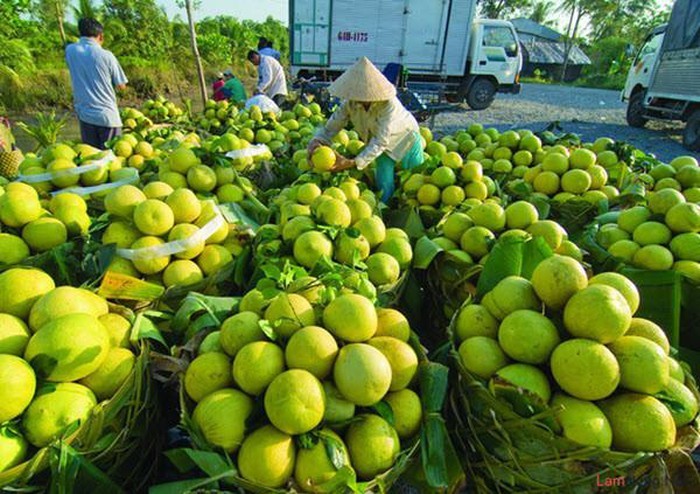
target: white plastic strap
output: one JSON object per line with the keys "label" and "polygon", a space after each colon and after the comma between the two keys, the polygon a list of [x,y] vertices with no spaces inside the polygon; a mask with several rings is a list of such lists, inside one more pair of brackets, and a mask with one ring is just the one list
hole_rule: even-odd
{"label": "white plastic strap", "polygon": [[127,185],[137,183],[139,182],[140,178],[138,170],[134,169],[135,173],[130,177],[113,182],[87,187],[72,187],[58,190],[51,192],[52,197],[63,193],[73,193],[82,196],[86,196],[94,193],[117,188],[123,185]]}
{"label": "white plastic strap", "polygon": [[160,257],[165,257],[185,251],[205,241],[215,233],[221,226],[225,224],[225,220],[222,214],[217,212],[216,216],[195,233],[187,238],[168,242],[158,245],[136,249],[116,249],[116,254],[128,260],[148,260]]}
{"label": "white plastic strap", "polygon": [[78,176],[92,171],[99,170],[109,165],[116,157],[111,151],[108,151],[106,155],[98,160],[89,161],[79,166],[72,168],[60,170],[34,175],[27,175],[21,174],[17,177],[17,181],[28,183],[32,183],[45,182],[57,178],[72,176]]}
{"label": "white plastic strap", "polygon": [[259,144],[240,149],[227,152],[225,156],[232,159],[236,159],[248,157],[253,157],[265,154],[270,152],[269,148],[264,144]]}

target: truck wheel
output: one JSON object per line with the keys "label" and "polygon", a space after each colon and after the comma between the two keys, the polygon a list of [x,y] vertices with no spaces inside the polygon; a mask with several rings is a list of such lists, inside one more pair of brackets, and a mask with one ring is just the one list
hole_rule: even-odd
{"label": "truck wheel", "polygon": [[694,111],[687,121],[683,134],[683,145],[690,150],[695,151],[700,151],[700,109]]}
{"label": "truck wheel", "polygon": [[482,110],[488,108],[491,104],[493,102],[496,89],[495,85],[487,79],[480,78],[473,82],[466,97],[467,104],[474,110]]}
{"label": "truck wheel", "polygon": [[626,112],[626,120],[629,126],[637,128],[643,128],[646,124],[647,120],[644,116],[644,110],[643,103],[645,96],[645,91],[638,91],[631,96],[629,100]]}

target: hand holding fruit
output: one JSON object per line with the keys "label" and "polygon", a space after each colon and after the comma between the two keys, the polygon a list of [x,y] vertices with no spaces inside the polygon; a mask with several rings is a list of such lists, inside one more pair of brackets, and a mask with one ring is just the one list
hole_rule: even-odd
{"label": "hand holding fruit", "polygon": [[307,147],[308,159],[310,160],[313,153],[319,146],[324,145],[324,142],[320,139],[316,138],[312,138]]}
{"label": "hand holding fruit", "polygon": [[356,163],[354,159],[349,159],[337,154],[336,159],[335,165],[329,170],[332,172],[337,172],[356,167]]}

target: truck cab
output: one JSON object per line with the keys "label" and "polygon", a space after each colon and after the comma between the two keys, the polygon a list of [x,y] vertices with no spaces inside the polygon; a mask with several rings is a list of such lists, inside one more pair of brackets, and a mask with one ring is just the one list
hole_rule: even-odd
{"label": "truck cab", "polygon": [[627,119],[629,125],[635,127],[642,127],[646,121],[643,108],[646,96],[663,41],[667,26],[664,24],[656,28],[648,35],[636,56],[629,70],[624,88],[621,95],[622,101],[628,102]]}
{"label": "truck cab", "polygon": [[513,25],[508,21],[488,19],[479,19],[474,22],[469,45],[469,54],[465,71],[464,87],[461,95],[473,109],[484,109],[490,105],[496,92],[507,92],[518,93],[520,89],[519,80],[519,75],[522,68],[522,55],[517,35]]}

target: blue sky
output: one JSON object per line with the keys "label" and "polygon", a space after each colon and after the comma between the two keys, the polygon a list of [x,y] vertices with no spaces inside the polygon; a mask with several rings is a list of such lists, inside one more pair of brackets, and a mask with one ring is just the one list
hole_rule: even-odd
{"label": "blue sky", "polygon": [[[258,21],[263,21],[269,16],[280,20],[286,24],[288,20],[288,0],[201,0],[200,7],[195,13],[196,20],[207,16],[226,15],[230,15],[242,19],[250,19]],[[176,0],[157,0],[157,3],[165,7],[168,14],[171,17],[178,13],[185,19],[185,11],[177,6]]]}

